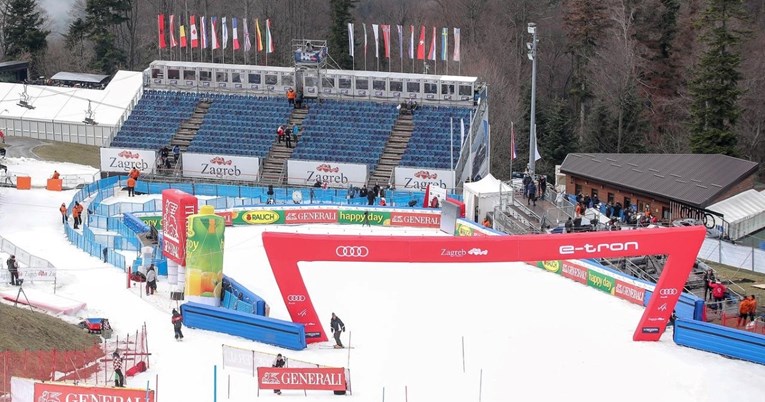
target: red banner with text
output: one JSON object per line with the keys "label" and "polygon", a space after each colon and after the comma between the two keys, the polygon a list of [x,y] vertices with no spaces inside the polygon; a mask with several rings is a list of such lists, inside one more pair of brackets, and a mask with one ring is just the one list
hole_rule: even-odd
{"label": "red banner with text", "polygon": [[283,390],[287,389],[300,390],[346,390],[347,386],[347,381],[344,368],[284,368],[258,367],[257,371],[258,375],[258,385],[260,389],[278,389]]}
{"label": "red banner with text", "polygon": [[78,386],[66,384],[52,383],[34,383],[34,402],[67,402],[94,401],[135,402],[154,402],[155,398],[154,391],[142,389],[97,387],[89,386]]}

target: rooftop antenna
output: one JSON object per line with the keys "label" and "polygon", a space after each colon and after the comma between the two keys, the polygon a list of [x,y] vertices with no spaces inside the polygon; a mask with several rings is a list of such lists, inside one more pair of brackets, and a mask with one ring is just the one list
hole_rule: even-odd
{"label": "rooftop antenna", "polygon": [[85,111],[86,115],[85,120],[84,118],[83,123],[92,125],[96,125],[98,124],[94,119],[94,112],[92,109],[90,100],[88,100],[88,109]]}
{"label": "rooftop antenna", "polygon": [[23,91],[20,95],[20,100],[18,104],[16,105],[32,110],[36,108],[29,103],[30,97],[27,92],[27,84],[28,83],[24,82],[23,87]]}

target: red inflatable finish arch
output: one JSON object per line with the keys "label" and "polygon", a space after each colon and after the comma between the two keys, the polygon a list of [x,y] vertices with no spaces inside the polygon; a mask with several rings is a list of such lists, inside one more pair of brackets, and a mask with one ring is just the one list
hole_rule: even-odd
{"label": "red inflatable finish arch", "polygon": [[316,235],[266,232],[262,234],[264,247],[281,293],[293,322],[305,324],[307,343],[326,341],[327,337],[322,327],[297,265],[299,261],[450,263],[510,262],[532,262],[548,260],[582,259],[600,257],[606,258],[664,254],[668,256],[666,264],[655,290],[633,335],[634,341],[655,341],[659,339],[679,298],[706,233],[703,227],[693,227],[545,235],[466,237],[412,237]]}

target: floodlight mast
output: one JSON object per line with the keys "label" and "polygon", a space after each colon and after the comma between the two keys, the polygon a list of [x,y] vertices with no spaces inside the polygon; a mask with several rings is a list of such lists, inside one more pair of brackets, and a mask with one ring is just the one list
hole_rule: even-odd
{"label": "floodlight mast", "polygon": [[532,77],[530,123],[529,134],[530,138],[529,143],[529,152],[528,173],[533,179],[535,172],[536,150],[537,149],[536,142],[536,124],[535,120],[536,106],[536,94],[535,96],[536,88],[537,52],[537,41],[538,43],[536,24],[532,22],[528,23],[527,32],[532,34],[532,42],[526,44],[528,51],[527,56],[532,62]]}

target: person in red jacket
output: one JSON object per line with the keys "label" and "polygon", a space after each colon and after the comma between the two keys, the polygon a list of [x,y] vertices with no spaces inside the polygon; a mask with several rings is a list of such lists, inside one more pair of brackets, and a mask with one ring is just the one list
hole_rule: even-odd
{"label": "person in red jacket", "polygon": [[172,309],[172,316],[171,321],[174,327],[175,339],[179,341],[183,339],[182,326],[183,317],[176,309]]}
{"label": "person in red jacket", "polygon": [[715,282],[710,282],[709,286],[712,290],[712,295],[716,309],[723,309],[723,303],[727,291],[727,287],[718,280]]}

